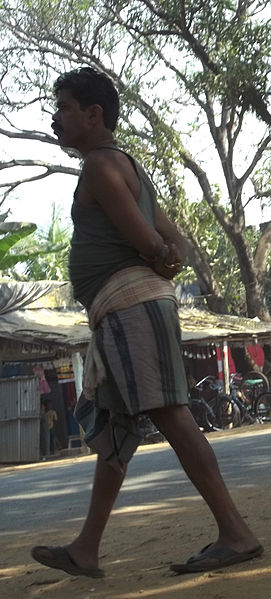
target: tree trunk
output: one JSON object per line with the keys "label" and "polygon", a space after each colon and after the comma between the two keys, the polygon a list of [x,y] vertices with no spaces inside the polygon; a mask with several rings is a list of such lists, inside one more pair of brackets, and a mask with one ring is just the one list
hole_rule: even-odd
{"label": "tree trunk", "polygon": [[219,314],[227,314],[227,307],[224,299],[221,295],[217,284],[213,277],[212,272],[208,264],[202,255],[195,239],[187,239],[189,246],[189,260],[197,277],[197,279],[202,295],[205,296],[208,308],[212,311]]}
{"label": "tree trunk", "polygon": [[248,317],[253,318],[257,316],[260,320],[267,321],[271,321],[271,316],[268,310],[265,297],[264,283],[259,276],[250,248],[246,239],[242,232],[232,231],[230,236],[237,253],[239,264],[242,281],[244,285],[246,293],[247,313]]}

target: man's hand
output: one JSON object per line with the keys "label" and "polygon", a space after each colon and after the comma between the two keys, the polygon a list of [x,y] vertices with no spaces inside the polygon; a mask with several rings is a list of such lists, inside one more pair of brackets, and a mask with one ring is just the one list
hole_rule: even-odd
{"label": "man's hand", "polygon": [[182,256],[180,251],[174,243],[168,243],[167,245],[169,250],[167,255],[165,259],[156,259],[152,264],[152,268],[160,275],[168,279],[172,279],[180,272],[183,262]]}
{"label": "man's hand", "polygon": [[158,204],[156,204],[156,224],[155,222],[156,230],[159,232],[168,248],[168,255],[165,260],[163,265],[159,265],[159,270],[155,268],[156,272],[170,279],[177,275],[181,269],[186,259],[188,252],[188,248],[186,240],[176,227],[166,216]]}

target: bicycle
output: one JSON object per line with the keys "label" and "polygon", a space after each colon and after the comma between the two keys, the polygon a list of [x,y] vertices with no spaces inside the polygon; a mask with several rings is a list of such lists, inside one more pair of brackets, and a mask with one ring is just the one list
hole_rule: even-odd
{"label": "bicycle", "polygon": [[205,432],[218,431],[226,428],[233,424],[239,411],[238,407],[231,396],[225,394],[223,386],[214,376],[208,375],[201,380],[190,390],[189,399],[189,407],[199,427]]}
{"label": "bicycle", "polygon": [[249,423],[253,423],[257,422],[262,424],[271,420],[271,393],[269,390],[269,383],[267,377],[262,373],[253,371],[248,373],[243,377],[238,373],[232,374],[230,378],[230,387],[233,398],[240,410],[241,423],[248,421]]}
{"label": "bicycle", "polygon": [[263,391],[268,385],[268,380],[266,383],[266,377],[260,373],[253,372],[253,378],[249,378],[238,373],[231,374],[230,379],[230,394],[225,393],[222,382],[216,380],[215,376],[209,375],[198,382],[190,391],[189,397],[190,409],[199,427],[205,432],[218,431],[231,427],[238,427],[245,423],[252,424],[256,422],[262,424],[271,420],[271,391]]}

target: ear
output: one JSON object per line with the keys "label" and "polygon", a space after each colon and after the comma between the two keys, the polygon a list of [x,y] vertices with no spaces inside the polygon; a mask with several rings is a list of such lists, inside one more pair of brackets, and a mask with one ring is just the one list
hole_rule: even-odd
{"label": "ear", "polygon": [[92,126],[97,124],[101,122],[103,122],[103,108],[98,104],[94,104],[86,108],[89,124]]}

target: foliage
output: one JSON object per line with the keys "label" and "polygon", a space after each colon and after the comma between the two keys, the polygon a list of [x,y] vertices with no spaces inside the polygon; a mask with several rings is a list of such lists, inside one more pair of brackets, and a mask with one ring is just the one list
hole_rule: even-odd
{"label": "foliage", "polygon": [[13,246],[36,230],[36,225],[32,223],[14,222],[5,222],[9,212],[4,213],[6,214],[0,214],[0,272],[5,271],[17,263],[25,259],[24,255],[17,251],[12,253]]}
{"label": "foliage", "polygon": [[[3,41],[0,57],[6,73],[2,80],[2,113],[10,120],[9,114],[37,101],[46,114],[52,110],[51,84],[58,73],[74,67],[89,65],[105,71],[111,76],[120,93],[122,108],[118,135],[123,147],[132,151],[146,166],[158,191],[158,197],[188,239],[190,246],[190,259],[203,293],[210,298],[224,296],[231,310],[239,311],[241,304],[248,315],[268,318],[264,297],[264,274],[268,266],[271,242],[271,226],[251,240],[247,234],[244,208],[252,201],[270,201],[270,183],[266,169],[271,140],[267,127],[271,122],[268,106],[270,98],[270,70],[269,61],[271,46],[270,26],[265,15],[269,4],[264,0],[196,0],[131,0],[72,0],[3,0],[0,18]],[[26,139],[38,139],[52,144],[55,140],[47,134],[32,131],[23,133]],[[186,185],[187,171],[194,180],[192,190]],[[224,276],[222,259],[227,258],[225,269],[231,274]],[[248,141],[249,122],[253,128],[253,137]],[[243,306],[243,289],[246,295],[246,306]],[[253,184],[255,192],[251,195],[250,189]],[[234,282],[228,283],[234,273]]]}
{"label": "foliage", "polygon": [[50,223],[45,228],[38,228],[36,232],[28,239],[28,243],[24,245],[25,253],[23,263],[20,268],[13,270],[13,276],[18,279],[31,280],[68,280],[68,270],[67,266],[68,258],[69,244],[71,232],[69,227],[64,227],[61,223],[61,216],[60,211],[53,203],[51,219]]}
{"label": "foliage", "polygon": [[[219,291],[224,300],[225,312],[237,315],[242,315],[245,311],[245,292],[241,280],[237,257],[233,247],[231,243],[208,208],[209,207],[203,199],[201,202],[187,202],[187,209],[190,224],[193,228],[199,244],[206,255],[215,280],[219,282]],[[184,284],[189,284],[196,282],[194,273],[190,266],[185,266],[178,277],[178,281]],[[250,235],[249,244],[255,248],[257,236],[254,232],[254,235]]]}

